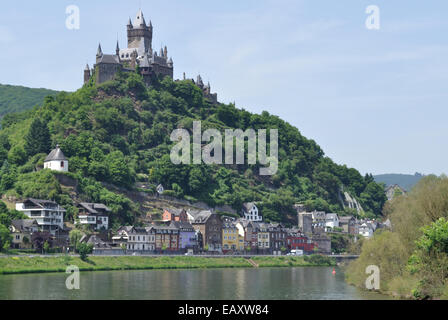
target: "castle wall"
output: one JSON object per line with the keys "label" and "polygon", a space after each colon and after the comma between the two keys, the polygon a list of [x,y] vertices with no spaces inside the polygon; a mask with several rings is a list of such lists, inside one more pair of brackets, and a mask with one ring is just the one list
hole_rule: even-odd
{"label": "castle wall", "polygon": [[96,84],[100,84],[104,82],[109,81],[114,79],[116,73],[122,69],[122,65],[120,64],[105,64],[99,63],[101,64],[96,65]]}

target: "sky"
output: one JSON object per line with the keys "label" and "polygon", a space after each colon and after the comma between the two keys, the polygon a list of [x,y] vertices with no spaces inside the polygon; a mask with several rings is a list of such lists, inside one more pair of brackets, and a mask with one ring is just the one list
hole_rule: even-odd
{"label": "sky", "polygon": [[[178,0],[155,1],[149,0],[71,0],[45,1],[18,0],[2,2],[0,14],[0,83],[69,91],[81,88],[85,63],[93,64],[99,41],[104,53],[114,53],[117,38],[122,48],[126,46],[126,25],[130,16],[133,20],[140,6],[147,21],[151,20],[154,27],[153,48],[158,49],[166,45],[174,63],[175,78],[182,78],[183,71],[191,79],[199,74],[208,82],[222,103],[235,102],[236,106],[259,114],[265,110],[282,118],[298,128],[304,136],[316,141],[334,162],[356,168],[362,173],[409,173],[438,174],[447,173],[448,110],[447,105],[448,61],[447,20],[448,4],[446,0],[417,1],[413,0],[325,0],[196,0],[192,1]],[[366,29],[366,7],[376,5],[380,11],[380,30]],[[66,28],[66,8],[70,5],[77,5],[80,13],[79,30]]]}

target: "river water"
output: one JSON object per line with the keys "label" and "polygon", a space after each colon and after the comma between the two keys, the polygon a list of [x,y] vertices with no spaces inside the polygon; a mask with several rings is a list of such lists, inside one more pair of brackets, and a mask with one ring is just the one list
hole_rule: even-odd
{"label": "river water", "polygon": [[318,299],[331,300],[377,300],[388,299],[388,297],[374,293],[362,291],[345,283],[342,269],[336,268],[336,275],[332,275],[333,268],[325,267],[301,267],[299,268],[268,268],[177,270],[123,271],[101,272],[80,272],[80,290],[67,290],[65,283],[68,275],[64,273],[46,274],[0,275],[0,299],[76,299],[89,300],[93,299],[136,300],[142,299],[149,300],[244,300],[314,300]]}

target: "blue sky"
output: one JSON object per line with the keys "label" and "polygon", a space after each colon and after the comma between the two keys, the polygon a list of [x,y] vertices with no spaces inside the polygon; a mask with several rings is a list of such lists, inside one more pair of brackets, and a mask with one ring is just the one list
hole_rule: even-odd
{"label": "blue sky", "polygon": [[[105,53],[114,53],[117,36],[123,48],[126,42],[125,26],[130,16],[134,18],[140,5],[147,20],[151,19],[154,26],[153,48],[168,45],[168,54],[174,58],[175,78],[181,78],[184,71],[191,78],[200,73],[205,80],[209,81],[222,102],[236,102],[237,106],[258,113],[264,110],[277,115],[298,127],[302,134],[315,140],[334,161],[359,169],[363,173],[447,173],[448,110],[447,106],[448,60],[448,22],[445,17],[448,10],[448,1],[372,0],[321,1],[317,0],[229,0],[225,1],[185,0],[151,1],[144,0],[116,1],[112,0],[32,1],[17,0],[2,3],[0,14],[0,83],[73,91],[81,86],[83,69],[87,61],[92,66],[99,41]],[[381,30],[367,30],[365,25],[367,5],[378,5],[381,11]],[[73,4],[80,7],[80,30],[67,30],[65,8]]]}

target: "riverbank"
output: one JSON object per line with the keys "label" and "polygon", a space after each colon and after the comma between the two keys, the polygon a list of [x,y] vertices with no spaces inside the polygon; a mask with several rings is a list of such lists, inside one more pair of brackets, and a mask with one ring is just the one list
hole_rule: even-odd
{"label": "riverbank", "polygon": [[[97,256],[90,256],[86,262],[75,256],[61,256],[57,257],[7,257],[0,259],[0,274],[44,273],[57,272],[65,272],[68,265],[76,265],[82,271],[102,271],[125,270],[177,269],[220,268],[254,268],[255,266],[247,259],[239,257],[212,258],[180,256],[172,257],[167,256],[155,257],[133,256],[119,256],[115,257]],[[335,266],[336,262],[334,259],[321,256],[314,256],[296,257],[284,256],[274,257],[253,257],[251,260],[259,267],[299,267],[322,266]]]}

